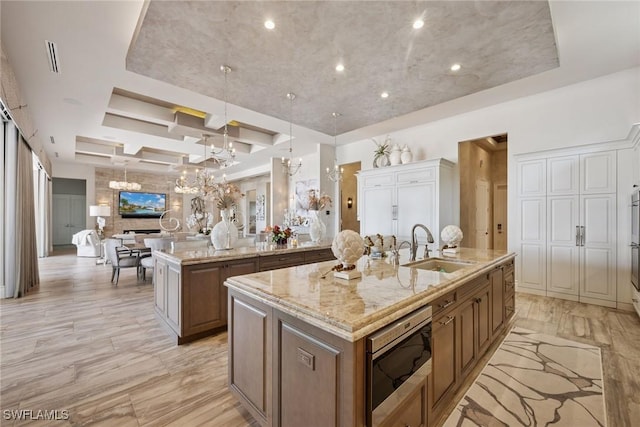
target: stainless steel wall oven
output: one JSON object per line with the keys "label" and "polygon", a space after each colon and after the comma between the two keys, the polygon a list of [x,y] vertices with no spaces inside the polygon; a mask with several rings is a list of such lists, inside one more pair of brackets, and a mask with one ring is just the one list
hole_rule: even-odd
{"label": "stainless steel wall oven", "polygon": [[367,366],[366,383],[367,425],[371,426],[376,409],[392,396],[402,392],[402,385],[414,376],[426,377],[430,372],[431,348],[431,331],[432,309],[429,305],[413,312],[393,324],[386,327],[367,338]]}

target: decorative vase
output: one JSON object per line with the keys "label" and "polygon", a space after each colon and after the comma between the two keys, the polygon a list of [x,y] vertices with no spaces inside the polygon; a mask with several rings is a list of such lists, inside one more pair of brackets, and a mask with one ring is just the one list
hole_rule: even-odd
{"label": "decorative vase", "polygon": [[400,147],[396,144],[394,144],[389,155],[389,161],[392,166],[401,164],[401,157],[402,153]]}
{"label": "decorative vase", "polygon": [[405,144],[402,149],[401,156],[401,160],[402,164],[410,163],[412,160],[412,153],[407,145]]}
{"label": "decorative vase", "polygon": [[388,154],[384,153],[386,154],[377,154],[374,156],[373,167],[375,168],[384,167],[389,165],[389,158]]}
{"label": "decorative vase", "polygon": [[231,209],[221,209],[220,214],[223,219],[214,226],[211,232],[211,240],[213,245],[216,250],[227,249],[232,249],[237,241],[238,237],[237,229],[231,220]]}
{"label": "decorative vase", "polygon": [[325,236],[326,232],[326,225],[323,223],[318,214],[318,211],[313,210],[308,212],[312,213],[311,214],[311,218],[309,228],[310,237],[313,242],[317,243]]}

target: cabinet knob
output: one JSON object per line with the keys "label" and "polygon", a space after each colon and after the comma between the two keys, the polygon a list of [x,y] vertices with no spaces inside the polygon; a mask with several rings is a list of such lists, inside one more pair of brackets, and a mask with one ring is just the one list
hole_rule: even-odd
{"label": "cabinet knob", "polygon": [[478,297],[474,299],[475,303],[480,303],[482,300],[482,298]]}

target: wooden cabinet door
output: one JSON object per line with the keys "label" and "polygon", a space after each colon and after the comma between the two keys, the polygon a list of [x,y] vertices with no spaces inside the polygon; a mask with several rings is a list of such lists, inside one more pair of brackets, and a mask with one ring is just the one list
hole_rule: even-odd
{"label": "wooden cabinet door", "polygon": [[166,302],[167,280],[167,264],[164,260],[156,259],[153,276],[154,296],[154,303],[156,311],[160,313],[162,317],[166,317]]}
{"label": "wooden cabinet door", "polygon": [[[430,182],[412,183],[397,186],[397,230],[396,230],[398,241],[411,239],[411,230],[413,225],[420,223],[426,226],[432,233],[435,240],[437,241],[440,233],[437,228],[436,219],[436,212],[438,208],[438,204],[436,198],[436,188],[435,181]],[[423,231],[417,231],[420,244],[426,244],[427,237]],[[433,246],[437,247],[437,242]]]}
{"label": "wooden cabinet door", "polygon": [[477,327],[478,331],[477,334],[478,356],[483,355],[491,343],[492,328],[490,308],[491,294],[491,288],[487,283],[473,300],[476,305],[477,319]]}
{"label": "wooden cabinet door", "polygon": [[289,324],[280,322],[280,347],[279,356],[280,368],[279,400],[280,416],[280,426],[324,426],[329,427],[338,425],[340,417],[338,412],[342,401],[342,394],[339,387],[340,381],[339,377],[341,358],[340,350]]}
{"label": "wooden cabinet door", "polygon": [[437,406],[446,392],[453,388],[457,381],[456,360],[456,352],[458,344],[457,329],[457,320],[455,312],[451,312],[433,320],[432,331],[432,365],[433,407]]}
{"label": "wooden cabinet door", "polygon": [[476,343],[477,329],[477,310],[478,306],[475,302],[475,298],[467,298],[457,309],[460,329],[458,333],[460,338],[459,348],[460,354],[460,371],[462,378],[474,366],[477,360],[477,347]]}
{"label": "wooden cabinet door", "polygon": [[546,159],[537,159],[539,160],[525,161],[518,162],[517,167],[518,195],[522,197],[541,196],[546,196]]}
{"label": "wooden cabinet door", "polygon": [[272,397],[271,388],[271,362],[272,358],[271,337],[271,312],[268,307],[234,293],[232,293],[230,301],[231,313],[229,327],[229,384],[232,391],[239,393],[241,399],[249,402],[249,410],[264,425],[267,420],[271,418],[271,401]]}
{"label": "wooden cabinet door", "polygon": [[581,196],[581,211],[582,223],[584,227],[582,240],[583,244],[580,248],[581,278],[580,299],[589,298],[615,303],[616,299],[616,241],[616,194],[595,194],[591,195]]}
{"label": "wooden cabinet door", "polygon": [[580,178],[579,167],[579,156],[568,156],[549,158],[547,161],[547,171],[548,175],[547,184],[547,196],[566,195],[574,195],[579,193],[580,184],[579,183]]}
{"label": "wooden cabinet door", "polygon": [[227,303],[221,299],[221,272],[224,268],[224,264],[206,264],[183,267],[183,312],[183,336],[187,336],[226,324],[226,317],[223,317],[222,305]]}
{"label": "wooden cabinet door", "polygon": [[361,223],[361,235],[374,235],[378,233],[384,235],[390,235],[395,234],[394,219],[394,209],[395,203],[394,196],[395,188],[390,186],[379,186],[381,187],[363,188],[362,193],[362,206],[360,219]]}
{"label": "wooden cabinet door", "polygon": [[519,277],[518,284],[525,288],[532,289],[544,295],[546,292],[546,279],[545,275],[546,267],[546,216],[547,212],[546,205],[546,197],[540,197],[536,198],[518,199],[519,243],[520,256],[517,257],[518,266],[517,271]]}
{"label": "wooden cabinet door", "polygon": [[581,182],[580,194],[594,194],[615,193],[617,188],[616,179],[617,175],[616,171],[617,159],[617,155],[616,151],[606,151],[580,155],[580,184]]}
{"label": "wooden cabinet door", "polygon": [[254,273],[257,272],[257,262],[254,258],[250,260],[242,260],[228,263],[221,272],[220,288],[221,316],[223,320],[227,323],[228,293],[228,288],[224,284],[227,278],[241,275]]}
{"label": "wooden cabinet door", "polygon": [[426,382],[417,387],[415,391],[397,406],[399,407],[378,427],[405,427],[409,426],[414,427],[426,427],[427,425],[426,417],[427,413],[426,408]]}
{"label": "wooden cabinet door", "polygon": [[547,251],[547,291],[573,296],[577,299],[579,290],[579,196],[575,195],[549,197],[547,201],[548,210]]}
{"label": "wooden cabinet door", "polygon": [[502,267],[498,267],[492,271],[490,275],[491,291],[492,302],[491,307],[491,316],[492,334],[497,334],[504,325],[504,276]]}

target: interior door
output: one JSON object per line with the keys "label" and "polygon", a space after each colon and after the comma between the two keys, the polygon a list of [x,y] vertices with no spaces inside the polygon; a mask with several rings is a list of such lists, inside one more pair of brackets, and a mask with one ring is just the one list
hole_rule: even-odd
{"label": "interior door", "polygon": [[490,230],[490,191],[489,182],[478,180],[475,187],[476,203],[476,227],[475,231],[476,241],[476,248],[481,249],[490,249],[491,245],[489,232]]}
{"label": "interior door", "polygon": [[53,227],[53,245],[70,245],[73,234],[85,229],[85,220],[86,198],[82,195],[58,194],[54,194],[52,198],[52,209],[53,213],[52,217]]}

